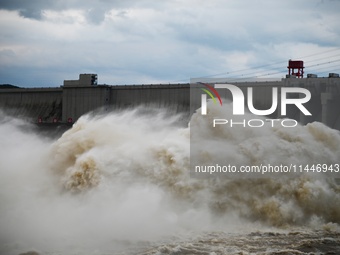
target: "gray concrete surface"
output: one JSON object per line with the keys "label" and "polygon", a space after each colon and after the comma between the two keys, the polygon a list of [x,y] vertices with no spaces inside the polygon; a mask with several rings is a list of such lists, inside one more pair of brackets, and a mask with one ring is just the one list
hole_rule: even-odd
{"label": "gray concrete surface", "polygon": [[62,100],[63,88],[33,88],[31,89],[0,89],[0,109],[9,115],[17,117],[30,119],[32,121],[37,122],[39,117],[44,122],[51,122],[55,119],[61,120],[62,116]]}
{"label": "gray concrete surface", "polygon": [[[166,84],[115,86],[102,85],[92,86],[69,85],[58,88],[0,89],[0,109],[8,114],[29,119],[33,122],[37,122],[40,117],[44,123],[50,123],[57,119],[60,122],[67,122],[70,118],[74,122],[84,114],[95,110],[107,112],[136,107],[140,105],[171,109],[175,113],[185,113],[190,114],[190,110],[200,108],[200,98],[198,94],[197,100],[190,100],[190,83],[184,84]],[[312,98],[305,106],[311,111],[312,116],[305,116],[294,106],[287,107],[287,117],[295,119],[304,124],[315,121],[320,121],[333,128],[340,130],[340,78],[287,78],[280,81],[231,83],[240,87],[246,96],[246,87],[254,87],[254,107],[258,109],[269,109],[272,103],[272,87],[302,87],[307,89],[311,92]],[[226,90],[220,96],[231,99],[231,93]],[[280,117],[277,111],[269,117]],[[196,93],[203,93],[200,89]]]}

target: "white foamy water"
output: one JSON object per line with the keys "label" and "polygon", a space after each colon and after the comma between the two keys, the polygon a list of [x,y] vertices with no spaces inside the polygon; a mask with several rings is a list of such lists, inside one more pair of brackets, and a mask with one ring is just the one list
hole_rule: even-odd
{"label": "white foamy water", "polygon": [[[83,116],[73,127],[56,141],[34,133],[28,123],[1,115],[0,134],[1,148],[0,159],[0,254],[18,254],[32,250],[44,254],[212,254],[235,254],[239,252],[250,253],[255,240],[267,240],[252,252],[266,252],[293,250],[295,236],[306,242],[312,242],[317,237],[328,242],[314,244],[321,249],[337,249],[339,240],[338,227],[340,220],[340,189],[335,179],[311,175],[288,179],[192,179],[189,172],[190,154],[190,129],[179,125],[179,117],[170,117],[161,110],[134,110],[99,116]],[[211,141],[204,150],[204,155],[215,155],[222,150],[233,162],[254,163],[268,160],[272,163],[314,162],[320,160],[331,163],[340,159],[340,133],[319,123],[298,127],[294,132],[282,128],[246,129],[210,129],[200,114],[192,116],[192,122],[201,123],[202,128],[197,136]],[[228,112],[228,108],[208,107],[214,111]],[[299,251],[307,251],[308,244],[301,243]],[[277,240],[282,238],[287,241],[280,244]],[[277,246],[270,246],[270,241],[276,242]]]}

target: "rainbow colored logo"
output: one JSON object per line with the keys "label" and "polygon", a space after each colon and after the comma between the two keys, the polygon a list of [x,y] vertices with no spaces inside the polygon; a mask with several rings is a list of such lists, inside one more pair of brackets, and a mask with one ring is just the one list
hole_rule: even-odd
{"label": "rainbow colored logo", "polygon": [[[215,97],[213,96],[215,95],[219,101],[219,102],[222,107],[222,102],[221,98],[219,94],[216,90],[216,89],[209,85],[208,84],[200,83],[201,84],[205,86],[207,88],[201,88],[201,90],[202,90],[208,94],[211,98],[212,99],[214,104],[218,103],[217,102]],[[208,90],[209,88],[210,90],[210,91]]]}

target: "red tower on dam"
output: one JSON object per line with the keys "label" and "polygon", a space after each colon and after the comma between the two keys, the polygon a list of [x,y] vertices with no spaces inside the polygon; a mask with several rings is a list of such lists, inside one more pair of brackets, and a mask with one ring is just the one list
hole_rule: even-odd
{"label": "red tower on dam", "polygon": [[304,65],[303,61],[299,60],[294,60],[296,61],[290,60],[289,59],[288,66],[288,75],[293,75],[299,78],[303,78],[304,70]]}

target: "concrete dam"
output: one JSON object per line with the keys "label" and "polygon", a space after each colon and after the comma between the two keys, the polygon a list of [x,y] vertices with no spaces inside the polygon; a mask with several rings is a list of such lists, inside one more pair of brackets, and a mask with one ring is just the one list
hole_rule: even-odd
{"label": "concrete dam", "polygon": [[[159,108],[166,108],[175,113],[186,113],[189,117],[193,110],[201,107],[199,100],[190,100],[193,91],[190,87],[190,83],[176,84],[125,85],[112,86],[108,85],[97,85],[97,74],[81,74],[78,80],[65,80],[64,85],[58,88],[12,88],[0,89],[0,110],[9,115],[27,119],[32,122],[43,124],[60,124],[73,123],[82,115],[95,110],[107,112],[132,108],[142,105]],[[295,105],[288,105],[286,117],[294,119],[303,124],[315,121],[322,122],[332,128],[340,130],[340,78],[336,77],[316,78],[298,78],[291,76],[279,81],[241,82],[231,82],[242,90],[246,96],[248,86],[253,88],[254,92],[253,99],[254,106],[258,109],[269,109],[272,104],[272,88],[293,87],[305,88],[311,92],[311,99],[305,105],[313,116],[304,116]],[[232,100],[232,95],[226,90],[221,96]],[[276,112],[269,117],[280,118],[280,113]],[[193,94],[203,92],[199,90]]]}

